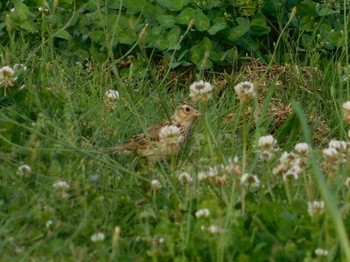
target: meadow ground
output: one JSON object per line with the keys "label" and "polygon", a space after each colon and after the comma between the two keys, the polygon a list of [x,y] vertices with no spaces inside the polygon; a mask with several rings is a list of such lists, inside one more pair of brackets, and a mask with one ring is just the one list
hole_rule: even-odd
{"label": "meadow ground", "polygon": [[[0,101],[0,222],[0,251],[2,261],[74,260],[163,261],[331,261],[350,260],[350,248],[347,233],[350,229],[348,127],[346,116],[349,109],[345,103],[350,97],[347,58],[320,60],[316,54],[288,65],[265,64],[253,59],[239,67],[227,69],[225,73],[210,72],[194,74],[177,71],[165,71],[149,63],[149,67],[141,67],[132,62],[115,77],[110,62],[102,63],[93,62],[72,64],[51,52],[40,50],[27,60],[29,50],[20,43],[12,50],[3,47],[0,59],[2,67],[25,62],[25,66],[17,66],[14,75],[2,83]],[[144,160],[134,154],[109,154],[100,149],[116,145],[172,114],[175,108],[185,102],[197,106],[203,115],[194,125],[191,139],[180,155],[149,170]],[[208,102],[194,103],[189,96],[189,84],[202,79],[210,82],[214,87]],[[257,95],[244,103],[238,98],[234,86],[243,81],[253,81]]]}

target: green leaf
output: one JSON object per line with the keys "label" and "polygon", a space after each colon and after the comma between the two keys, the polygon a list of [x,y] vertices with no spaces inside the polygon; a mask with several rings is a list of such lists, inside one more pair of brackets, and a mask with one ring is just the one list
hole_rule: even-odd
{"label": "green leaf", "polygon": [[27,32],[34,33],[35,31],[35,23],[31,21],[24,21],[26,22],[22,22],[20,25],[20,29],[21,28],[27,31]]}
{"label": "green leaf", "polygon": [[23,21],[27,19],[29,15],[29,10],[27,6],[25,4],[21,3],[17,3],[16,5],[15,3],[15,12],[18,19],[18,20]]}
{"label": "green leaf", "polygon": [[235,41],[247,33],[250,29],[250,25],[248,24],[240,24],[232,29],[229,36],[228,37],[231,41]]}
{"label": "green leaf", "polygon": [[236,20],[239,25],[245,25],[249,26],[250,24],[249,20],[245,18],[241,17],[238,17]]}
{"label": "green leaf", "polygon": [[128,0],[123,2],[124,6],[127,10],[128,15],[129,14],[133,14],[140,13],[143,9],[146,3],[146,0]]}
{"label": "green leaf", "polygon": [[272,29],[268,26],[267,25],[265,17],[262,15],[256,15],[251,22],[251,30],[257,35],[263,35],[269,33],[271,30]]}
{"label": "green leaf", "polygon": [[173,1],[173,5],[172,5],[174,10],[182,10],[184,6],[188,4],[191,1],[187,0],[175,0],[177,1]]}
{"label": "green leaf", "polygon": [[186,8],[178,15],[176,19],[177,23],[181,24],[185,24],[188,25],[193,18],[194,20],[195,14],[196,16],[196,11],[194,9],[190,8]]}
{"label": "green leaf", "polygon": [[180,37],[181,31],[179,27],[175,26],[174,28],[170,30],[167,36],[167,38],[169,42],[169,46],[168,50],[173,50],[177,48],[177,50],[179,50],[181,46],[179,44],[177,47],[178,42]]}
{"label": "green leaf", "polygon": [[202,45],[201,46],[202,50],[208,51],[212,50],[212,43],[210,39],[206,37],[204,37],[202,41]]}
{"label": "green leaf", "polygon": [[195,16],[194,26],[195,26],[198,31],[204,31],[209,29],[210,25],[210,19],[200,11]]}
{"label": "green leaf", "polygon": [[[162,6],[168,9],[172,9],[173,7],[173,1],[171,0],[156,0],[157,3]],[[130,0],[132,1],[134,0]]]}
{"label": "green leaf", "polygon": [[217,17],[219,18],[214,19],[214,25],[209,28],[208,32],[210,35],[214,35],[218,32],[226,28],[227,26],[227,22],[226,24],[225,18],[221,17]]}
{"label": "green leaf", "polygon": [[58,32],[54,34],[54,37],[64,39],[68,41],[71,39],[71,36],[69,32],[65,30],[59,30]]}
{"label": "green leaf", "polygon": [[320,16],[325,16],[330,15],[337,14],[340,12],[335,10],[334,10],[327,7],[322,7],[324,8],[319,8],[321,9],[317,10],[317,14]]}
{"label": "green leaf", "polygon": [[105,32],[101,30],[97,30],[89,33],[89,37],[93,42],[98,43],[99,43],[101,39],[105,34]]}
{"label": "green leaf", "polygon": [[312,16],[303,16],[300,21],[301,27],[304,30],[309,31],[313,31],[314,29],[314,17]]}
{"label": "green leaf", "polygon": [[118,39],[117,39],[120,43],[125,44],[126,44],[130,45],[135,43],[137,39],[137,37],[135,33],[129,30],[124,30],[118,34]]}
{"label": "green leaf", "polygon": [[192,46],[190,50],[191,58],[191,63],[192,61],[195,65],[196,64],[201,60],[202,56],[202,50],[200,46],[199,45],[195,45],[193,46]]}
{"label": "green leaf", "polygon": [[205,70],[211,68],[213,65],[212,61],[209,58],[209,51],[208,51],[204,54],[204,58],[201,60],[196,64],[198,69],[201,70]]}
{"label": "green leaf", "polygon": [[166,28],[172,28],[175,23],[175,17],[171,15],[160,15],[155,18],[159,21],[160,24]]}

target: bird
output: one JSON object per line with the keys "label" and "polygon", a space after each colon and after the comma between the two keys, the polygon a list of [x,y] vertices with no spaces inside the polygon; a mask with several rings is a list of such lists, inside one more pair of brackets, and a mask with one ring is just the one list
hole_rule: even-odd
{"label": "bird", "polygon": [[201,112],[187,104],[184,104],[177,107],[174,114],[170,119],[159,123],[145,130],[145,132],[138,134],[123,143],[109,149],[115,153],[119,153],[127,151],[136,151],[140,156],[145,157],[150,165],[159,160],[167,160],[173,156],[178,154],[181,149],[188,139],[192,125],[197,118],[201,116]]}

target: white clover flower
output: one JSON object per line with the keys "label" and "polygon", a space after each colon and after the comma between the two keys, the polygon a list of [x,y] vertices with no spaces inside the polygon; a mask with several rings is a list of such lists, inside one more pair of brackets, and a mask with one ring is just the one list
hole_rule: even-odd
{"label": "white clover flower", "polygon": [[347,177],[344,184],[345,184],[346,187],[350,188],[350,177]]}
{"label": "white clover flower", "polygon": [[260,137],[258,142],[259,152],[260,159],[265,161],[271,159],[274,153],[278,150],[277,145],[277,140],[271,135],[266,135],[268,136],[264,136]]}
{"label": "white clover flower", "polygon": [[161,129],[159,134],[160,142],[166,144],[179,144],[183,138],[181,134],[181,131],[177,126],[173,125],[169,125],[165,126]]}
{"label": "white clover flower", "polygon": [[5,66],[0,69],[0,86],[2,85],[6,87],[11,87],[17,79],[18,78],[14,76],[15,72],[14,71],[11,67],[7,66]]}
{"label": "white clover flower", "polygon": [[23,64],[15,64],[13,68],[13,69],[15,72],[18,71],[22,70],[25,71],[27,70],[27,66]]}
{"label": "white clover flower", "polygon": [[322,257],[328,256],[329,253],[326,249],[318,248],[315,250],[315,254],[320,257],[324,256]]}
{"label": "white clover flower", "polygon": [[240,180],[241,185],[247,187],[259,188],[260,186],[260,182],[259,178],[255,175],[250,174],[246,173],[244,174],[243,174]]}
{"label": "white clover flower", "polygon": [[120,95],[119,97],[119,92],[115,90],[111,90],[111,89],[105,92],[105,98],[111,100],[115,100],[119,99]]}
{"label": "white clover flower", "polygon": [[44,7],[40,7],[39,6],[38,11],[44,13],[48,12],[48,8]]}
{"label": "white clover flower", "polygon": [[211,96],[211,93],[213,89],[213,86],[208,82],[206,82],[202,80],[200,80],[200,81],[192,83],[190,86],[190,95],[189,95],[194,102],[200,101],[204,102],[208,101]]}
{"label": "white clover flower", "polygon": [[336,140],[332,139],[329,143],[329,148],[333,148],[337,150],[337,151],[341,153],[345,151],[346,151],[347,147],[347,143],[344,141]]}
{"label": "white clover flower", "polygon": [[256,97],[256,93],[253,82],[245,81],[238,84],[234,87],[234,89],[241,103],[245,103],[249,102]]}
{"label": "white clover flower", "polygon": [[209,169],[207,173],[208,177],[215,177],[219,175],[219,171],[217,167],[209,167]]}
{"label": "white clover flower", "polygon": [[186,184],[188,184],[192,182],[193,180],[192,176],[188,173],[186,172],[181,173],[178,177],[178,180],[183,183]]}
{"label": "white clover flower", "polygon": [[302,156],[307,156],[309,151],[309,147],[307,143],[299,143],[295,145],[295,150],[297,153],[298,154]]}
{"label": "white clover flower", "polygon": [[350,123],[350,101],[346,101],[348,102],[343,103],[342,107],[343,109],[343,114],[345,122]]}
{"label": "white clover flower", "polygon": [[266,135],[268,136],[264,136],[260,137],[258,143],[259,147],[264,148],[268,148],[275,147],[277,143],[277,140],[271,135]]}
{"label": "white clover flower", "polygon": [[160,182],[158,182],[160,181],[155,179],[151,181],[151,189],[154,190],[160,189],[162,187]]}
{"label": "white clover flower", "polygon": [[225,172],[229,173],[231,175],[239,175],[239,177],[242,173],[242,169],[239,162],[239,158],[236,156],[233,158],[229,158],[228,163],[224,168],[225,170]]}
{"label": "white clover flower", "polygon": [[202,208],[204,209],[198,209],[200,210],[196,211],[195,215],[197,219],[203,217],[208,217],[210,215],[210,211],[206,208]]}
{"label": "white clover flower", "polygon": [[301,167],[297,164],[288,169],[283,175],[283,180],[286,182],[294,180],[297,180],[299,177],[299,175],[302,171]]}
{"label": "white clover flower", "polygon": [[66,181],[60,180],[56,182],[53,185],[54,189],[59,190],[65,190],[69,189],[70,186],[69,185]]}
{"label": "white clover flower", "polygon": [[90,238],[92,242],[100,242],[104,241],[105,237],[105,234],[100,232],[96,233],[90,236],[92,237]]}
{"label": "white clover flower", "polygon": [[202,172],[198,173],[198,180],[201,181],[206,180],[208,178],[208,174],[205,172]]}
{"label": "white clover flower", "polygon": [[337,150],[334,148],[327,148],[322,150],[323,154],[324,157],[331,158],[338,158],[339,153],[338,150]]}
{"label": "white clover flower", "polygon": [[325,205],[324,201],[314,201],[312,202],[308,202],[308,207],[307,211],[311,217],[313,217],[318,216],[323,214],[325,210]]}
{"label": "white clover flower", "polygon": [[32,171],[30,166],[26,164],[21,164],[23,165],[20,165],[17,172],[19,176],[22,176],[26,177],[30,175],[31,171]]}
{"label": "white clover flower", "polygon": [[51,228],[54,222],[52,220],[48,220],[46,223],[46,228],[49,228],[47,229]]}
{"label": "white clover flower", "polygon": [[220,227],[216,225],[204,226],[205,225],[201,226],[202,231],[205,231],[210,233],[214,235],[216,235],[220,233],[222,232],[220,231],[222,231]]}

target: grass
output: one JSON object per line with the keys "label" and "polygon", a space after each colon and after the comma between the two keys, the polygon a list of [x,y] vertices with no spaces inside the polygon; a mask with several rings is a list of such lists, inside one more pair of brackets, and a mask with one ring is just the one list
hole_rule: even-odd
{"label": "grass", "polygon": [[[0,171],[1,175],[0,192],[0,250],[3,260],[45,260],[49,257],[55,260],[117,260],[240,261],[350,260],[347,232],[349,228],[349,191],[345,183],[349,170],[348,163],[340,164],[333,176],[322,171],[322,150],[332,138],[347,140],[347,126],[343,121],[341,105],[348,99],[348,82],[342,82],[338,63],[343,63],[346,59],[322,61],[315,56],[307,57],[304,62],[295,62],[290,68],[310,66],[307,70],[313,77],[306,78],[304,73],[281,71],[271,75],[262,73],[264,79],[254,79],[259,89],[259,97],[243,108],[233,91],[236,83],[251,77],[242,67],[239,72],[227,74],[209,72],[205,78],[214,84],[215,89],[211,100],[200,107],[204,116],[195,124],[192,138],[181,154],[169,163],[161,163],[149,171],[145,162],[135,155],[110,155],[99,150],[121,142],[172,114],[177,105],[189,100],[188,83],[197,79],[188,77],[174,83],[169,74],[162,75],[149,63],[147,67],[134,63],[127,69],[119,72],[120,79],[114,77],[109,63],[90,61],[88,65],[70,63],[44,47],[33,55],[25,41],[2,49],[1,65],[11,65],[25,61],[28,69],[20,75],[13,88],[1,89],[0,106]],[[313,147],[307,165],[297,180],[285,183],[281,176],[272,173],[284,151],[292,151],[297,142],[306,142]],[[239,174],[225,173],[227,181],[220,186],[209,180],[199,182],[197,174],[227,163],[236,155],[245,171],[258,176],[262,186],[257,190],[241,187]],[[259,138],[272,133],[276,138],[281,149],[269,162],[262,162],[257,154]],[[313,218],[308,214],[308,201],[325,200],[326,211]],[[107,103],[104,94],[109,89],[118,90],[121,98]],[[32,167],[29,176],[18,176],[18,167],[24,163]],[[271,112],[281,112],[285,105],[293,111],[280,121]],[[193,180],[190,184],[180,183],[178,176],[184,172],[190,174]],[[60,190],[52,186],[58,181],[66,181],[70,188]],[[208,217],[196,218],[196,211],[207,208],[210,213]],[[99,232],[104,233],[104,240],[95,242],[90,237]],[[328,256],[324,257],[315,255],[316,248],[327,250]],[[151,180],[160,181],[161,188],[152,191]],[[312,68],[317,65],[322,73],[322,78],[316,77]],[[284,79],[281,85],[277,84],[279,79]],[[266,70],[272,70],[273,62]],[[25,88],[18,90],[23,83]],[[27,61],[28,52],[31,58]]]}

